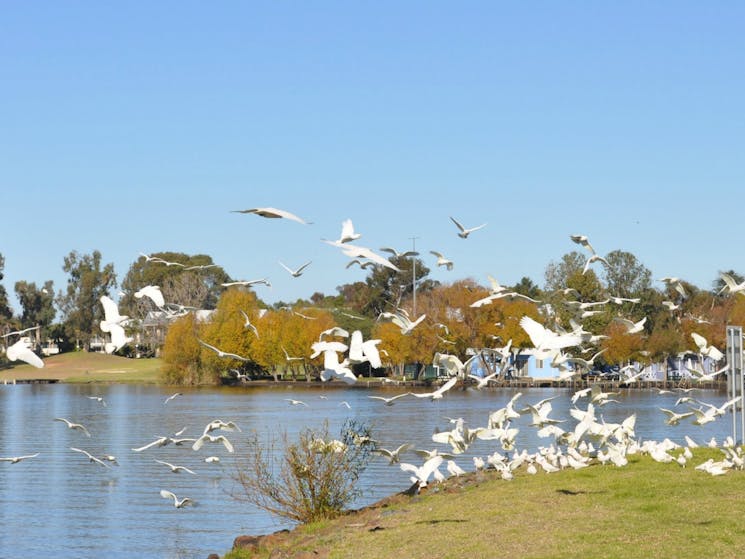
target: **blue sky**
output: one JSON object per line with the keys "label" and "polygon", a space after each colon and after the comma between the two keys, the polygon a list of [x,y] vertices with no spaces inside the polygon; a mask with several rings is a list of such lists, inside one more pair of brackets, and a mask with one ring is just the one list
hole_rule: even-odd
{"label": "blue sky", "polygon": [[[173,251],[210,254],[234,279],[270,278],[273,289],[256,288],[265,302],[290,301],[319,291],[335,295],[337,286],[364,278],[364,272],[344,269],[347,259],[319,239],[338,237],[342,220],[352,218],[365,247],[411,248],[413,236],[434,278],[444,282],[470,277],[486,285],[488,273],[509,286],[526,275],[541,286],[546,264],[577,248],[568,235],[586,234],[600,254],[619,249],[633,253],[657,278],[673,275],[708,289],[720,270],[744,271],[741,244],[745,78],[743,68],[745,4],[738,2],[468,2],[127,2],[32,2],[5,4],[0,39],[0,253],[6,257],[4,286],[12,294],[14,282],[54,280],[56,290],[64,288],[63,258],[73,249],[86,254],[98,249],[122,279],[140,252]],[[286,209],[313,222],[312,226],[229,212],[238,209],[266,206]],[[465,240],[458,238],[449,215],[469,226],[488,224]],[[456,263],[451,272],[436,268],[429,250],[441,251]],[[295,267],[314,260],[301,277],[291,278],[276,261]]]}

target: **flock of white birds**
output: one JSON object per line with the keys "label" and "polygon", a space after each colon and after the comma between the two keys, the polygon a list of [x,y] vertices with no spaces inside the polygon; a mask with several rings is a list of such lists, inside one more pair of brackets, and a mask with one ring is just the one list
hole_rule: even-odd
{"label": "flock of white birds", "polygon": [[[670,441],[640,441],[635,438],[635,414],[620,423],[607,423],[596,413],[599,407],[618,402],[596,385],[572,394],[571,418],[553,419],[551,397],[516,410],[517,395],[504,407],[489,414],[483,426],[470,428],[462,418],[453,419],[454,428],[433,434],[433,442],[449,446],[448,452],[422,450],[416,451],[425,461],[419,465],[401,462],[401,455],[410,450],[412,445],[405,443],[394,450],[376,448],[376,452],[402,468],[419,488],[446,477],[439,470],[445,460],[448,475],[460,475],[465,471],[455,460],[476,440],[493,441],[499,447],[484,457],[473,457],[473,464],[476,469],[492,468],[498,471],[503,479],[511,479],[515,470],[523,466],[528,474],[551,473],[566,468],[583,468],[595,463],[625,466],[630,455],[643,453],[660,462],[673,462],[685,468],[692,458],[693,439],[686,435],[686,446]],[[577,320],[569,331],[554,331],[525,316],[519,322],[530,337],[536,359],[549,359],[559,369],[564,380],[572,379],[591,367],[596,356],[586,359],[566,354],[568,348],[595,343],[603,338],[583,330],[580,320],[597,312],[595,306],[636,300],[613,297],[605,301],[577,303]],[[310,359],[323,355],[322,381],[338,380],[350,384],[358,381],[350,366],[368,361],[372,367],[381,367],[380,340],[364,340],[360,331],[349,332],[336,327],[322,333],[309,350]],[[468,378],[468,367],[472,359],[464,363],[455,355],[436,353],[432,363],[446,370],[450,379],[433,391],[401,393],[391,397],[369,396],[390,407],[405,397],[435,401],[443,399],[452,388]],[[671,426],[691,416],[694,426],[718,420],[741,403],[741,396],[718,406],[685,395],[676,404],[689,404],[684,412],[661,408],[661,416]],[[362,236],[355,231],[351,220],[344,220],[339,240],[324,240],[350,259],[350,264],[381,266],[399,270],[391,261],[369,248],[351,244]],[[189,444],[196,451],[206,444],[218,444],[233,453],[233,445],[225,435],[211,435],[214,430],[239,431],[235,423],[216,420],[207,425],[199,438],[179,438],[178,434],[160,437],[132,451],[140,452],[170,444]],[[105,296],[101,298],[105,317],[100,324],[101,330],[111,336],[106,352],[117,351],[131,341],[123,329],[129,317],[120,315],[115,301]],[[722,475],[733,469],[743,469],[743,451],[729,437],[721,447],[723,455],[720,461],[708,460],[695,467],[712,475]],[[518,430],[511,422],[528,413],[539,436],[550,441],[533,453],[514,448]],[[409,334],[426,319],[425,315],[413,318],[402,308],[380,314],[379,320],[389,320],[399,327],[402,335]],[[158,286],[148,285],[135,292],[135,298],[147,297],[160,309],[176,314],[190,311],[178,305],[166,303]],[[25,361],[39,368],[44,362],[20,341],[8,347],[8,359]],[[303,224],[307,221],[291,213],[273,208],[254,208],[237,212],[254,214],[267,218],[284,218]],[[524,297],[505,288],[490,278],[492,288],[489,296],[476,301],[470,306],[479,307],[500,298]],[[572,235],[571,240],[589,251],[583,274],[595,263],[608,264],[597,254],[585,235]],[[722,360],[723,354],[695,332],[693,338],[701,354],[716,362]],[[96,457],[79,448],[70,448],[104,468],[117,461],[111,456]],[[248,359],[199,340],[201,344],[223,358],[244,361]],[[726,366],[713,372],[691,369],[694,378],[707,381],[729,370]],[[745,293],[745,282],[739,284],[723,273],[724,289],[734,293]],[[163,489],[160,494],[179,508],[191,503],[189,498],[181,498]],[[629,333],[642,332],[646,319],[635,322],[619,318]],[[628,384],[639,378],[641,371],[629,366],[623,370],[623,382]],[[468,228],[451,217],[462,239],[487,225]],[[662,278],[664,282],[683,297],[687,294],[678,278]],[[319,450],[345,451],[338,441],[318,441]],[[499,371],[484,378],[472,378],[477,390],[487,386]],[[63,418],[55,419],[90,437],[85,427]],[[266,279],[231,282],[225,285],[269,285]],[[431,251],[437,258],[437,265],[452,269],[453,263],[438,252]],[[13,464],[36,457],[39,453],[0,459]],[[297,278],[310,265],[309,261],[295,269],[279,264]],[[195,473],[187,468],[155,460],[175,472]],[[145,255],[153,265],[181,265]],[[258,337],[261,331],[246,318],[246,326]],[[497,351],[508,357],[511,341]],[[305,406],[303,401],[288,399],[290,405]],[[395,249],[384,248],[380,251],[399,254]],[[288,361],[302,358],[291,356],[284,350]],[[558,426],[573,420],[573,424],[565,428]],[[577,407],[587,397],[586,408]],[[209,457],[208,462],[218,461],[218,457]],[[713,439],[708,446],[718,446]]]}

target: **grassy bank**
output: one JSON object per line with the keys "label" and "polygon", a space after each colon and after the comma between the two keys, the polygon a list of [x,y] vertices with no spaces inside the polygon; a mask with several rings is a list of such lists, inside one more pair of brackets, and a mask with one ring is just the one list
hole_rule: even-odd
{"label": "grassy bank", "polygon": [[128,383],[156,383],[161,364],[161,359],[131,359],[113,355],[81,351],[65,353],[44,358],[44,368],[36,368],[26,364],[14,366],[8,369],[0,370],[0,382],[4,381],[37,379],[42,380],[56,380],[62,382],[105,382]]}
{"label": "grassy bank", "polygon": [[716,478],[693,467],[711,457],[719,461],[723,455],[716,449],[698,449],[688,468],[655,462],[647,457],[633,457],[625,468],[596,465],[583,469],[531,476],[519,471],[513,481],[502,481],[495,472],[470,474],[431,488],[427,493],[413,497],[398,495],[379,504],[331,521],[301,526],[289,533],[272,537],[254,554],[238,549],[227,554],[224,559],[245,559],[249,557],[290,557],[311,553],[313,557],[366,559],[394,557],[419,558],[480,558],[503,557],[538,558],[660,558],[741,557],[745,544],[745,500],[741,496],[745,473],[737,470]]}

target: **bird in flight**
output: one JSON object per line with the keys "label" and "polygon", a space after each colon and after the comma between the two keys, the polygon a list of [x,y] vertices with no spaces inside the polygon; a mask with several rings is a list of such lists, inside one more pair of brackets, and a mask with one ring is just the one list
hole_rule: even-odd
{"label": "bird in flight", "polygon": [[449,260],[442,254],[436,251],[431,250],[430,253],[437,257],[437,261],[436,265],[441,267],[445,267],[448,271],[452,270],[454,265],[453,261]]}
{"label": "bird in flight", "polygon": [[221,282],[221,286],[226,287],[237,286],[249,286],[261,284],[271,288],[271,284],[265,277],[260,279],[252,280],[240,280],[222,283]]}
{"label": "bird in flight", "polygon": [[20,339],[12,345],[7,348],[6,355],[10,361],[21,360],[37,368],[44,368],[44,361],[39,357],[29,348],[27,343],[24,339]]}
{"label": "bird in flight", "polygon": [[476,227],[468,228],[465,227],[454,218],[451,216],[450,218],[459,230],[458,236],[465,239],[473,232],[482,228],[488,224],[485,223]]}
{"label": "bird in flight", "polygon": [[84,450],[73,447],[70,447],[70,449],[76,452],[81,453],[87,457],[90,463],[95,463],[107,468],[111,467],[100,459],[94,456],[88,452]]}
{"label": "bird in flight", "polygon": [[173,394],[165,399],[164,404],[164,405],[168,403],[172,400],[179,396],[182,396],[183,394],[179,392],[177,392]]}
{"label": "bird in flight", "polygon": [[301,218],[296,215],[284,210],[268,207],[263,208],[254,208],[243,210],[233,210],[232,213],[251,213],[267,218],[283,218],[295,221],[302,224],[307,224],[311,223]]}
{"label": "bird in flight", "polygon": [[306,267],[310,265],[312,261],[307,262],[298,268],[293,270],[280,261],[279,260],[279,264],[293,277],[299,277],[303,272]]}
{"label": "bird in flight", "polygon": [[67,427],[74,430],[78,430],[84,433],[87,437],[91,437],[89,432],[83,425],[78,423],[74,423],[64,418],[56,418],[53,420],[63,422],[67,425]]}
{"label": "bird in flight", "polygon": [[39,453],[34,453],[36,454],[11,457],[4,457],[0,458],[0,462],[9,462],[13,464],[17,463],[23,460],[33,458],[39,455]]}
{"label": "bird in flight", "polygon": [[169,491],[165,490],[161,490],[160,493],[161,497],[168,499],[172,499],[174,502],[174,508],[182,508],[188,504],[193,504],[193,502],[190,498],[186,497],[182,499],[178,499],[178,497],[173,493]]}
{"label": "bird in flight", "polygon": [[219,357],[226,358],[231,358],[246,362],[251,360],[236,354],[223,351],[216,347],[206,343],[200,339],[196,339],[200,344],[215,352]]}
{"label": "bird in flight", "polygon": [[339,243],[345,243],[357,240],[361,237],[361,234],[355,232],[354,229],[353,223],[351,219],[347,219],[342,222],[342,229],[340,237],[338,240]]}
{"label": "bird in flight", "polygon": [[175,465],[165,461],[155,459],[155,462],[165,465],[170,468],[173,473],[179,473],[183,471],[191,474],[196,475],[196,473],[188,468],[181,466]]}

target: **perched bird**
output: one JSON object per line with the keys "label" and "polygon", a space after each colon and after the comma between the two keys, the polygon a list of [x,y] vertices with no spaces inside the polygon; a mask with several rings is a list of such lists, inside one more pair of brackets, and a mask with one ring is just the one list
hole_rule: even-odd
{"label": "perched bird", "polygon": [[437,261],[436,265],[440,267],[445,267],[449,271],[453,270],[454,265],[453,261],[449,260],[442,254],[436,251],[431,250],[430,253],[437,257]]}
{"label": "perched bird", "polygon": [[459,230],[458,236],[465,239],[469,236],[469,234],[486,226],[486,223],[483,224],[476,227],[470,228],[466,228],[454,218],[451,215],[450,219],[456,226]]}
{"label": "perched bird", "polygon": [[295,221],[302,224],[307,224],[311,223],[291,213],[284,210],[268,207],[263,208],[254,208],[243,210],[233,210],[232,213],[251,213],[267,218],[283,218]]}
{"label": "perched bird", "polygon": [[313,261],[309,261],[302,265],[298,268],[293,270],[280,261],[278,261],[281,266],[293,277],[299,277],[303,272]]}
{"label": "perched bird", "polygon": [[165,490],[161,490],[160,493],[161,497],[168,499],[172,499],[174,502],[174,508],[182,508],[189,504],[193,504],[193,502],[190,498],[186,497],[180,499],[173,493],[169,491]]}
{"label": "perched bird", "polygon": [[54,421],[58,421],[63,422],[67,425],[67,427],[71,429],[80,431],[84,433],[88,437],[92,437],[86,427],[79,423],[74,423],[64,418],[55,418]]}
{"label": "perched bird", "polygon": [[196,473],[188,468],[181,466],[175,465],[165,461],[155,459],[155,462],[165,465],[170,468],[173,473],[177,473],[184,472],[191,474],[196,475]]}

